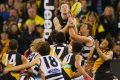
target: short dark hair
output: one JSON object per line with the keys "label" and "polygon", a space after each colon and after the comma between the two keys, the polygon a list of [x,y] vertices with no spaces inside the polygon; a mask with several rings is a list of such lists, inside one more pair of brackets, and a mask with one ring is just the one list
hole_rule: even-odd
{"label": "short dark hair", "polygon": [[10,50],[14,50],[18,48],[18,41],[14,39],[11,39],[9,43],[9,48]]}
{"label": "short dark hair", "polygon": [[75,41],[73,42],[72,43],[72,51],[76,53],[78,53],[82,51],[83,46],[81,42]]}
{"label": "short dark hair", "polygon": [[105,38],[108,42],[109,43],[108,46],[109,50],[113,49],[113,48],[115,44],[114,39],[112,38],[110,34],[108,34]]}
{"label": "short dark hair", "polygon": [[48,42],[45,42],[41,43],[41,44],[38,50],[39,54],[43,56],[48,55],[49,55],[50,51],[50,44]]}
{"label": "short dark hair", "polygon": [[65,42],[66,38],[65,40],[65,36],[63,32],[58,32],[55,37],[57,43],[61,43]]}
{"label": "short dark hair", "polygon": [[91,24],[87,23],[82,23],[87,25],[87,29],[89,30],[89,35],[92,35],[92,30],[93,26]]}
{"label": "short dark hair", "polygon": [[47,41],[52,45],[55,41],[56,43],[56,41],[55,37],[58,31],[54,30],[50,33],[50,35]]}

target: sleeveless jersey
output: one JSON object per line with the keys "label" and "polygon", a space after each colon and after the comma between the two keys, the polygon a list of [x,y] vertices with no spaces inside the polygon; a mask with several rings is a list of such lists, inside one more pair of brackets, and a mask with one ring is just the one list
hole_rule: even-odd
{"label": "sleeveless jersey", "polygon": [[[8,53],[3,55],[2,58],[2,63],[4,67],[8,67],[8,68],[20,65],[22,64],[21,55],[15,51],[12,51],[8,52]],[[20,76],[19,72],[10,72],[11,75],[17,79],[15,80],[19,80]]]}
{"label": "sleeveless jersey", "polygon": [[[29,76],[31,77],[28,79],[32,80],[36,80],[34,79],[37,74],[38,76],[39,71],[39,67],[36,65],[34,66],[32,66],[31,69],[33,73],[34,74]],[[29,62],[30,62],[35,59],[38,54],[39,56],[39,53],[35,52],[31,52],[28,56],[27,58]],[[24,80],[26,75],[28,74],[28,71],[26,69],[23,74],[21,76],[20,80]]]}
{"label": "sleeveless jersey", "polygon": [[[32,52],[28,57],[29,62],[30,62],[36,58],[37,55],[38,57],[39,53],[35,52]],[[34,74],[37,75],[38,75],[39,70],[38,66],[34,65],[36,66],[32,66],[31,68]]]}
{"label": "sleeveless jersey", "polygon": [[63,29],[67,23],[68,19],[64,20],[65,19],[62,19],[61,15],[57,17],[59,21],[61,26],[62,26]]}
{"label": "sleeveless jersey", "polygon": [[36,52],[32,52],[27,58],[29,61],[30,62],[35,59],[36,56],[40,54]]}
{"label": "sleeveless jersey", "polygon": [[[61,26],[62,26],[62,29],[65,27],[68,21],[68,19],[64,19],[66,20],[62,19],[61,15],[57,17],[59,21]],[[65,35],[66,39],[65,43],[66,41],[66,43],[70,41],[69,36],[70,38],[69,33],[66,33]]]}
{"label": "sleeveless jersey", "polygon": [[[94,73],[99,72],[103,72],[107,70],[110,70],[110,66],[111,60],[105,61],[100,57],[99,58],[98,57],[94,63],[93,70],[94,68]],[[104,52],[105,55],[107,52]]]}
{"label": "sleeveless jersey", "polygon": [[[87,59],[88,55],[90,52],[91,48],[92,48],[96,47],[94,46],[94,42],[93,44],[92,46],[88,46],[84,45],[82,52],[82,55],[85,60]],[[94,41],[94,39],[90,36],[87,37],[90,39],[93,43]]]}
{"label": "sleeveless jersey", "polygon": [[45,55],[47,56],[42,56],[40,59],[41,62],[39,66],[38,64],[40,70],[44,73],[45,77],[46,80],[64,80],[62,73],[61,66],[58,60],[56,60],[58,59],[49,55]]}
{"label": "sleeveless jersey", "polygon": [[51,45],[51,50],[50,55],[56,57],[58,59],[59,59],[60,62],[62,62],[64,58],[68,53],[68,46],[65,44],[54,44],[56,45]]}
{"label": "sleeveless jersey", "polygon": [[[64,74],[65,77],[67,76],[67,77],[72,78],[73,76],[72,73],[76,71],[76,69],[74,65],[75,64],[75,55],[73,53],[69,53],[68,55],[65,56],[64,60],[63,60],[63,70],[64,70],[63,72],[66,72]],[[66,73],[66,74],[65,74]]]}

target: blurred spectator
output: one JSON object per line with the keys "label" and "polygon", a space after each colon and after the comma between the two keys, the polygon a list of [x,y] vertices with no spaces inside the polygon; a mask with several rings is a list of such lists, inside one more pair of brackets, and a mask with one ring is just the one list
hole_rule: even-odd
{"label": "blurred spectator", "polygon": [[19,40],[20,36],[20,31],[19,33],[18,25],[14,23],[13,23],[10,28],[9,37],[10,39],[14,39]]}
{"label": "blurred spectator", "polygon": [[116,44],[120,44],[120,32],[119,32],[116,37],[115,40]]}
{"label": "blurred spectator", "polygon": [[0,32],[3,28],[2,25],[3,27],[3,22],[8,20],[9,16],[9,14],[6,10],[6,8],[4,4],[0,4]]}
{"label": "blurred spectator", "polygon": [[12,9],[10,8],[14,8],[14,0],[7,0],[6,4],[7,10]]}
{"label": "blurred spectator", "polygon": [[80,1],[81,3],[81,11],[78,15],[77,17],[81,20],[82,17],[87,15],[88,11],[89,13],[88,4],[86,0],[82,0]]}
{"label": "blurred spectator", "polygon": [[11,9],[10,10],[10,15],[9,20],[16,22],[16,23],[21,22],[22,22],[22,20],[19,15],[17,10],[13,8]]}
{"label": "blurred spectator", "polygon": [[[1,53],[3,46],[0,40],[0,71],[2,71],[2,64],[1,66],[2,59],[1,61],[2,55]],[[0,74],[1,74],[1,73],[0,72]]]}
{"label": "blurred spectator", "polygon": [[23,44],[22,42],[22,45],[23,51],[29,48],[29,47],[33,40],[40,37],[39,33],[36,31],[36,29],[35,22],[33,21],[31,21],[28,26],[28,29],[22,32],[21,36]]}
{"label": "blurred spectator", "polygon": [[60,0],[54,0],[55,5],[54,3],[55,8],[54,15],[55,17],[61,14],[58,13],[60,13],[59,9],[60,3],[59,5]]}
{"label": "blurred spectator", "polygon": [[117,16],[115,17],[117,22],[117,30],[116,31],[117,33],[120,32],[120,0],[119,1],[117,5],[116,12],[115,10],[116,14],[115,15]]}
{"label": "blurred spectator", "polygon": [[107,34],[111,34],[113,38],[116,34],[115,30],[116,30],[115,16],[113,8],[111,6],[107,6],[104,10],[104,12],[102,16],[100,16],[100,21],[104,28],[104,32],[99,36],[100,40],[101,38],[105,38],[105,37]]}
{"label": "blurred spectator", "polygon": [[11,24],[11,25],[9,33],[9,38],[12,39],[16,39],[17,40],[19,45],[18,52],[21,53],[20,51],[22,47],[21,44],[22,44],[21,39],[21,34],[18,28],[18,25],[15,23]]}
{"label": "blurred spectator", "polygon": [[29,16],[28,15],[28,9],[32,7],[31,3],[29,2],[25,2],[27,3],[24,3],[23,7],[22,11],[23,9],[23,13],[24,15],[22,16],[24,23],[26,21]]}
{"label": "blurred spectator", "polygon": [[91,6],[90,4],[91,10],[97,12],[100,16],[102,14],[106,6],[110,6],[111,5],[111,1],[114,1],[112,0],[88,0],[91,1]]}
{"label": "blurred spectator", "polygon": [[3,47],[1,54],[2,52],[2,54],[6,54],[8,50],[9,45],[9,41],[8,34],[7,32],[2,32],[1,35],[1,40]]}
{"label": "blurred spectator", "polygon": [[16,9],[19,16],[20,17],[22,17],[23,13],[22,10],[23,6],[24,5],[19,2],[20,1],[15,0],[16,2],[14,4],[14,8]]}
{"label": "blurred spectator", "polygon": [[43,26],[44,24],[44,19],[42,17],[38,16],[35,9],[31,7],[31,8],[28,9],[28,13],[29,17],[26,21],[26,23],[25,23],[27,27],[28,27],[31,21],[31,20],[35,22],[35,25],[38,25]]}
{"label": "blurred spectator", "polygon": [[114,55],[113,59],[120,59],[120,42],[119,44],[117,43],[114,48]]}
{"label": "blurred spectator", "polygon": [[80,28],[83,22],[84,24],[86,21],[86,16],[84,16],[80,19],[76,18],[77,19],[77,23],[78,33],[80,30]]}
{"label": "blurred spectator", "polygon": [[3,21],[4,21],[8,20],[9,16],[9,13],[6,8],[4,4],[1,4],[0,7],[0,15]]}
{"label": "blurred spectator", "polygon": [[39,31],[40,37],[41,38],[43,38],[44,34],[44,27],[42,27],[38,25],[36,26],[37,28],[36,27],[37,31],[38,33]]}
{"label": "blurred spectator", "polygon": [[3,24],[2,32],[3,31],[5,31],[3,32],[8,31],[9,27],[8,22],[5,21]]}
{"label": "blurred spectator", "polygon": [[90,24],[92,27],[92,36],[94,36],[95,38],[97,30],[99,22],[98,23],[99,19],[98,21],[98,15],[94,12],[89,12],[86,17],[86,22]]}

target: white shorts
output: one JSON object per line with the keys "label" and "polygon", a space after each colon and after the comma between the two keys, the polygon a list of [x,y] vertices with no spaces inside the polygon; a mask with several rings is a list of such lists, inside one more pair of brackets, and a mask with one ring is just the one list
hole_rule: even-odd
{"label": "white shorts", "polygon": [[[21,76],[20,80],[24,80],[25,76]],[[32,77],[31,76],[29,80],[36,80]]]}
{"label": "white shorts", "polygon": [[84,77],[83,76],[80,76],[78,77],[71,80],[84,80]]}

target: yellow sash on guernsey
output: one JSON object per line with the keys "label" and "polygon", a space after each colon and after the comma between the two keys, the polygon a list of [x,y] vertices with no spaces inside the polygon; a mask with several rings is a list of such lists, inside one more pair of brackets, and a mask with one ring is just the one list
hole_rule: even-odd
{"label": "yellow sash on guernsey", "polygon": [[56,58],[60,61],[61,62],[63,62],[59,59],[58,58],[58,57],[57,53],[53,50],[56,50],[52,47],[51,46],[50,55]]}
{"label": "yellow sash on guernsey", "polygon": [[73,71],[71,70],[71,66],[73,66],[69,64],[65,64],[64,66],[63,64],[63,68],[64,70],[71,79],[73,76]]}
{"label": "yellow sash on guernsey", "polygon": [[104,61],[100,58],[98,58],[95,62],[93,67],[94,71],[94,74],[98,69],[104,62]]}
{"label": "yellow sash on guernsey", "polygon": [[[95,73],[105,61],[100,57],[94,62],[94,64],[93,68],[94,72]],[[106,51],[103,53],[107,55],[107,52],[109,51]]]}

